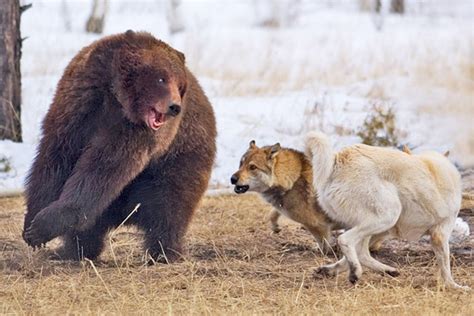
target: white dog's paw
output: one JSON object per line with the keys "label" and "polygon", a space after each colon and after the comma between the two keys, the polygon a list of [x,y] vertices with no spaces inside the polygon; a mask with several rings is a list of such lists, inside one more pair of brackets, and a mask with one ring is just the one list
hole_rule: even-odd
{"label": "white dog's paw", "polygon": [[454,289],[456,290],[469,291],[471,291],[471,288],[468,286],[463,286],[455,283],[455,284],[450,287]]}

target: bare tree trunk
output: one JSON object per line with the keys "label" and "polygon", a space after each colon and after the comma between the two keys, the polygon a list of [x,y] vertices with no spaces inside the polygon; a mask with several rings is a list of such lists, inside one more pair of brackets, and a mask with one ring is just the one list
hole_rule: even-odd
{"label": "bare tree trunk", "polygon": [[256,11],[257,19],[257,24],[260,26],[274,28],[287,27],[292,25],[296,23],[301,11],[300,9],[301,1],[299,0],[257,0],[254,2]]}
{"label": "bare tree trunk", "polygon": [[93,5],[91,14],[87,21],[86,26],[86,31],[90,33],[94,33],[101,34],[103,31],[104,26],[105,18],[108,8],[108,0],[93,0]]}
{"label": "bare tree trunk", "polygon": [[181,4],[181,0],[167,0],[166,3],[166,13],[169,30],[171,34],[173,34],[181,32],[184,30],[184,26],[182,17],[180,13],[179,8]]}
{"label": "bare tree trunk", "polygon": [[404,0],[392,0],[391,2],[391,6],[390,11],[393,13],[404,14],[405,8],[404,4]]}
{"label": "bare tree trunk", "polygon": [[0,0],[0,140],[5,139],[10,139],[17,142],[22,142],[21,127],[21,74],[20,69],[21,47],[22,40],[20,33],[20,13],[30,7],[31,5],[20,7],[19,0]]}
{"label": "bare tree trunk", "polygon": [[374,6],[375,8],[375,1],[371,0],[359,0],[358,2],[359,10],[363,12],[371,12],[375,11]]}
{"label": "bare tree trunk", "polygon": [[69,32],[72,30],[71,22],[70,11],[67,3],[66,0],[62,0],[61,2],[60,13],[63,19],[64,26],[66,31]]}

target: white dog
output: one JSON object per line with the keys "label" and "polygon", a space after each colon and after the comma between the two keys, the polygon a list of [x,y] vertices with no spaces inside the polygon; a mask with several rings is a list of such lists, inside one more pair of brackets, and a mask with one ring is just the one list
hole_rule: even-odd
{"label": "white dog", "polygon": [[448,241],[461,205],[462,194],[460,174],[444,155],[434,152],[427,152],[417,155],[393,149],[369,146],[360,144],[348,147],[335,153],[327,136],[317,132],[310,132],[307,137],[306,143],[308,154],[312,158],[314,186],[317,190],[319,203],[331,218],[349,229],[337,238],[344,257],[336,263],[320,267],[316,272],[326,275],[332,275],[350,269],[349,280],[354,284],[362,275],[362,266],[394,276],[400,274],[395,268],[377,261],[370,255],[369,244],[372,236],[379,238],[386,235],[412,240],[418,239],[425,234],[429,234],[445,284],[449,287],[467,289],[455,283],[451,274]]}

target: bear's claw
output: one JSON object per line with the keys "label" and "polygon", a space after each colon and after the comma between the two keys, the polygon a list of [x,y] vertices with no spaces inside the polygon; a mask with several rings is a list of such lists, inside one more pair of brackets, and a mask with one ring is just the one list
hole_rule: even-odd
{"label": "bear's claw", "polygon": [[35,225],[35,221],[33,220],[30,226],[25,230],[24,237],[25,240],[28,245],[34,248],[39,248],[43,246],[51,239],[48,233],[38,227],[38,225]]}

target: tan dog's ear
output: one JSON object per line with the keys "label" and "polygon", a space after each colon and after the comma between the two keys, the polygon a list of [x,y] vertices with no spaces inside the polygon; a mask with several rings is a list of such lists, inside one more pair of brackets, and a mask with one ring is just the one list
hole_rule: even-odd
{"label": "tan dog's ear", "polygon": [[281,148],[280,143],[277,143],[272,146],[271,147],[270,149],[268,158],[271,159],[272,159],[277,156]]}
{"label": "tan dog's ear", "polygon": [[408,146],[407,145],[403,145],[402,151],[406,153],[411,155],[412,153]]}
{"label": "tan dog's ear", "polygon": [[249,148],[252,149],[257,148],[255,140],[251,140],[249,144]]}
{"label": "tan dog's ear", "polygon": [[449,150],[445,152],[444,155],[446,157],[448,157],[450,153],[450,151]]}

